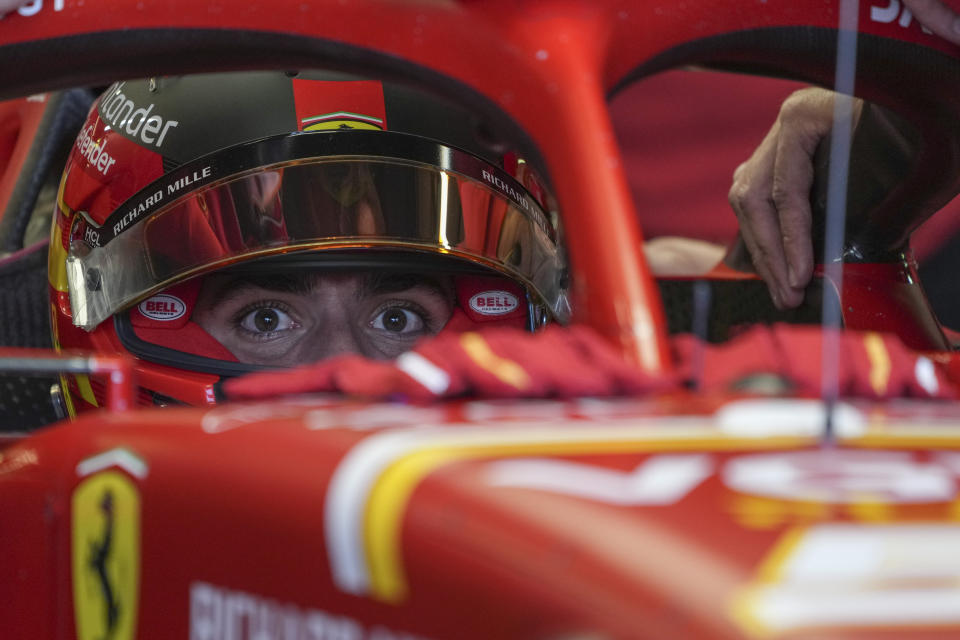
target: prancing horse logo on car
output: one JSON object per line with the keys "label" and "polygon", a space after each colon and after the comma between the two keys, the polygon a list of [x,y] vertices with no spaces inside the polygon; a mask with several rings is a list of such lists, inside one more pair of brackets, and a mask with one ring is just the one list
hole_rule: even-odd
{"label": "prancing horse logo on car", "polygon": [[103,598],[106,633],[107,637],[112,637],[116,628],[120,607],[114,592],[114,587],[107,572],[107,562],[111,555],[114,526],[113,492],[108,489],[103,493],[100,503],[100,508],[104,519],[102,537],[98,540],[91,540],[88,561],[90,570],[96,572]]}
{"label": "prancing horse logo on car", "polygon": [[72,563],[75,619],[77,640],[132,640],[135,634],[139,576],[139,528],[140,510],[138,490],[132,481],[119,471],[107,470],[85,479],[74,492],[72,500]]}

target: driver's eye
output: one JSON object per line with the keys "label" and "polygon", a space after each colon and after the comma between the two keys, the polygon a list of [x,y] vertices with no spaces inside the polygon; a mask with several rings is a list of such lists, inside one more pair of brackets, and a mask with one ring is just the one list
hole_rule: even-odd
{"label": "driver's eye", "polygon": [[424,330],[425,324],[424,319],[416,312],[400,307],[393,306],[381,311],[373,320],[371,324],[372,328],[399,334],[411,333]]}
{"label": "driver's eye", "polygon": [[293,328],[295,324],[293,320],[286,312],[274,307],[263,307],[251,311],[243,316],[240,322],[240,326],[247,331],[260,334],[277,332],[287,330]]}

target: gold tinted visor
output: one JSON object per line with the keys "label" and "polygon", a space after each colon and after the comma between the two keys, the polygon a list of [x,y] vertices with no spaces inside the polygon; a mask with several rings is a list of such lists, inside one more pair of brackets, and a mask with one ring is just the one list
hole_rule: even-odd
{"label": "gold tinted visor", "polygon": [[178,281],[251,258],[294,252],[363,247],[445,253],[489,267],[517,279],[562,322],[567,316],[563,255],[557,244],[555,232],[539,205],[510,177],[469,155],[458,164],[451,159],[458,151],[435,145],[448,155],[446,168],[409,159],[362,156],[315,157],[292,160],[240,171],[221,179],[224,163],[194,164],[172,173],[131,199],[100,227],[77,235],[67,261],[74,324],[89,330],[124,308]]}

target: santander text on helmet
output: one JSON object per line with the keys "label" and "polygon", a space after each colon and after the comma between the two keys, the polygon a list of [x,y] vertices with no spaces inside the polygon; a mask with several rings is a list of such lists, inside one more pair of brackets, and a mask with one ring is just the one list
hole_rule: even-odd
{"label": "santander text on helmet", "polygon": [[152,103],[144,107],[139,106],[121,92],[126,82],[118,82],[105,95],[98,108],[102,118],[118,131],[122,131],[129,135],[157,148],[161,147],[166,136],[170,129],[175,127],[180,123],[175,120],[164,119],[161,115],[151,113],[156,105]]}

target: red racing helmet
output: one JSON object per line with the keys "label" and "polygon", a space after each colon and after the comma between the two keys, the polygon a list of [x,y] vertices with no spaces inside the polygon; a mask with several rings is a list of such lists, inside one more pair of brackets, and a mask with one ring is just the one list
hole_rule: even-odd
{"label": "red racing helmet", "polygon": [[[537,151],[526,138],[507,143],[473,115],[458,106],[409,87],[329,73],[246,72],[158,78],[114,83],[95,103],[73,146],[59,191],[49,260],[54,340],[56,347],[135,355],[141,404],[213,403],[219,380],[266,366],[246,359],[197,320],[212,278],[230,282],[303,274],[401,274],[442,280],[453,309],[441,330],[456,331],[494,323],[536,328],[551,319],[565,323],[568,317],[566,270],[554,200],[537,166]],[[103,404],[103,386],[81,375],[62,379],[63,394],[70,414]]]}

